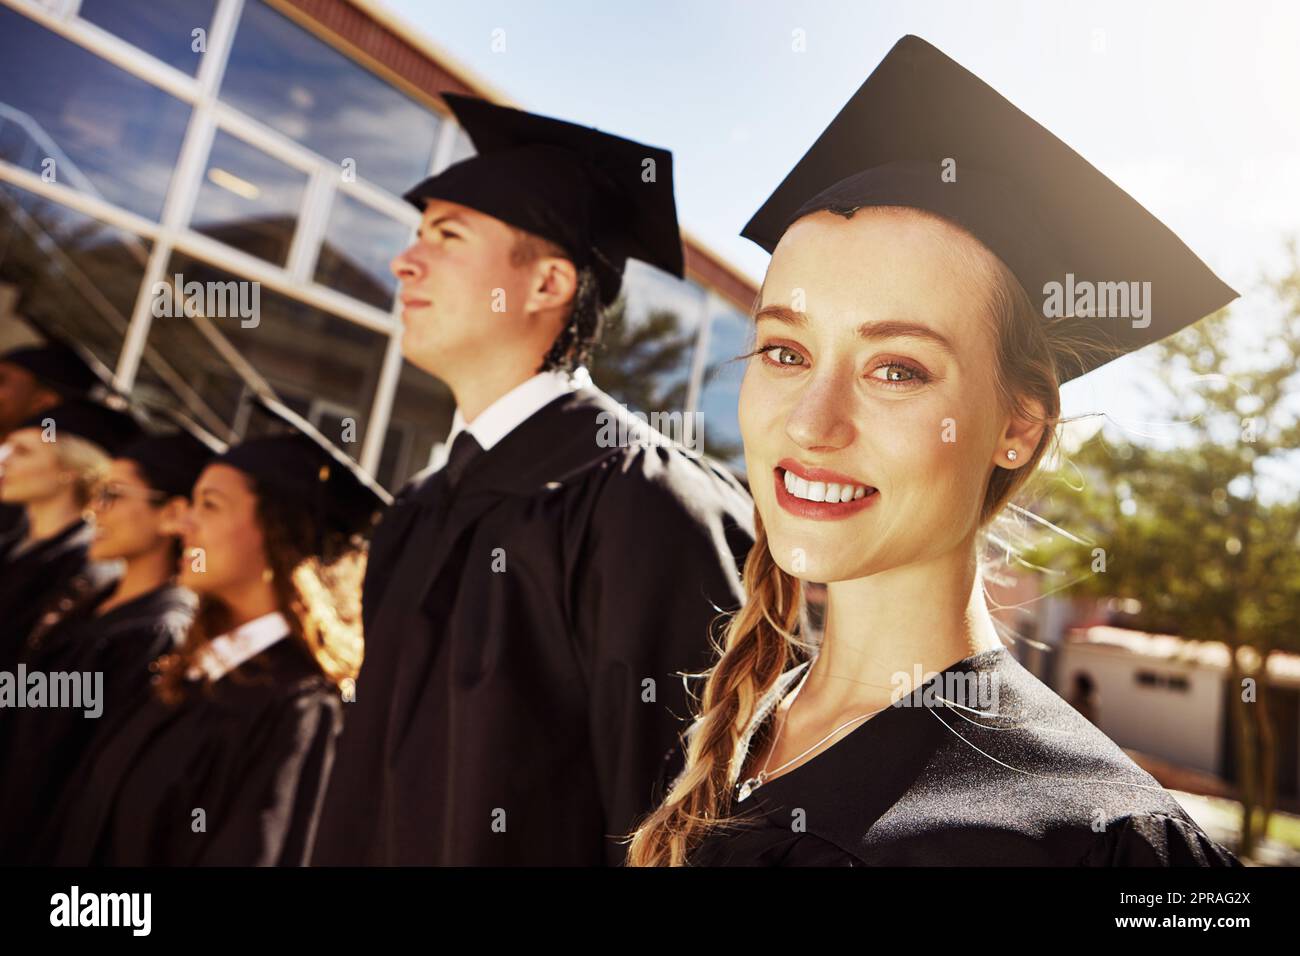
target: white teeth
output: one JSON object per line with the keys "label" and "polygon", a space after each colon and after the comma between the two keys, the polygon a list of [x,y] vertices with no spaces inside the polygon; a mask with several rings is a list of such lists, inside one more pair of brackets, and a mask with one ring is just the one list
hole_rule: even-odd
{"label": "white teeth", "polygon": [[868,489],[864,486],[847,484],[816,482],[809,482],[788,470],[784,470],[784,483],[787,490],[792,496],[811,501],[844,503],[865,497]]}

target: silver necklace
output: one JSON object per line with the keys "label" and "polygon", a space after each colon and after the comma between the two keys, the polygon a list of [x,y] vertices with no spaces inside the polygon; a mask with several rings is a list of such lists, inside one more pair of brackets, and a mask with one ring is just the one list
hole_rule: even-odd
{"label": "silver necklace", "polygon": [[737,802],[744,801],[757,789],[782,770],[811,753],[846,727],[886,710],[890,705],[851,719],[833,730],[819,741],[800,754],[784,763],[770,773],[767,768],[789,715],[811,672],[811,665],[798,687],[773,740],[763,767],[757,775],[746,780],[738,785]]}

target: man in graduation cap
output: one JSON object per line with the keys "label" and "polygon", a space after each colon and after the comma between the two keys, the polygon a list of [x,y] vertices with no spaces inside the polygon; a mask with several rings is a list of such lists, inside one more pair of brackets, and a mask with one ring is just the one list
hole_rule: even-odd
{"label": "man in graduation cap", "polygon": [[0,355],[0,442],[23,421],[42,411],[52,408],[67,398],[87,395],[99,381],[94,371],[76,351],[63,343],[53,342],[45,345],[18,347]]}
{"label": "man in graduation cap", "polygon": [[735,478],[703,457],[658,439],[590,381],[582,366],[597,338],[601,312],[619,293],[625,261],[633,256],[679,277],[684,273],[669,152],[576,125],[449,94],[446,100],[473,141],[478,154],[413,187],[405,198],[423,212],[417,241],[393,261],[402,285],[404,353],[412,363],[446,381],[457,399],[447,464],[408,483],[376,532],[363,594],[366,657],[345,729],[316,844],[316,864],[598,865],[619,863],[626,849],[617,841],[651,805],[655,775],[688,710],[681,673],[699,670],[709,659],[710,625],[740,603],[739,571],[752,540],[752,502]]}

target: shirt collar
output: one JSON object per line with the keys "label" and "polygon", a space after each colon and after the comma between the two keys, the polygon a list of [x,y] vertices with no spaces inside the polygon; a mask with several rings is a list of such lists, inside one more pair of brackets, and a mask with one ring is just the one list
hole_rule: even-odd
{"label": "shirt collar", "polygon": [[588,369],[580,366],[571,374],[562,370],[551,370],[538,373],[509,391],[487,407],[471,423],[467,425],[459,408],[455,410],[450,431],[444,443],[447,450],[461,431],[468,430],[485,451],[497,444],[516,427],[557,398],[591,384]]}
{"label": "shirt collar", "polygon": [[202,648],[186,675],[194,681],[206,675],[209,681],[215,682],[290,634],[288,622],[281,612],[270,612],[215,638]]}

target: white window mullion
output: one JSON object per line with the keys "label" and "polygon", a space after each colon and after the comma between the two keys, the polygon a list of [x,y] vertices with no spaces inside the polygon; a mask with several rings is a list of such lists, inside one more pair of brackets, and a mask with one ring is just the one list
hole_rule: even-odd
{"label": "white window mullion", "polygon": [[454,151],[456,136],[460,129],[459,124],[450,116],[444,116],[439,131],[439,136],[432,155],[429,169],[430,175],[439,172],[448,166]]}
{"label": "white window mullion", "polygon": [[165,273],[177,235],[186,229],[197,197],[216,127],[215,116],[216,92],[223,76],[243,0],[219,0],[208,37],[208,48],[201,66],[197,83],[199,96],[192,113],[163,209],[161,228],[142,281],[116,370],[115,383],[120,390],[128,391],[133,387],[147,342],[152,321],[152,291],[156,284],[165,280]]}
{"label": "white window mullion", "polygon": [[704,384],[703,379],[707,366],[711,322],[716,310],[715,307],[720,304],[715,293],[710,289],[706,294],[702,309],[692,363],[684,411],[688,416],[697,411]]}
{"label": "white window mullion", "polygon": [[401,348],[402,329],[398,315],[401,306],[399,301],[394,310],[394,320],[399,323],[391,333],[377,384],[367,425],[361,456],[359,462],[364,469],[373,474],[379,466],[400,376],[403,359]]}
{"label": "white window mullion", "polygon": [[305,284],[312,282],[321,244],[325,231],[335,191],[334,181],[340,172],[333,167],[318,165],[309,178],[298,217],[285,268],[291,280]]}
{"label": "white window mullion", "polygon": [[5,4],[67,40],[87,50],[126,72],[156,87],[185,102],[194,103],[200,95],[199,85],[194,78],[133,46],[120,38],[62,9],[52,9],[50,5],[24,0],[0,0]]}

